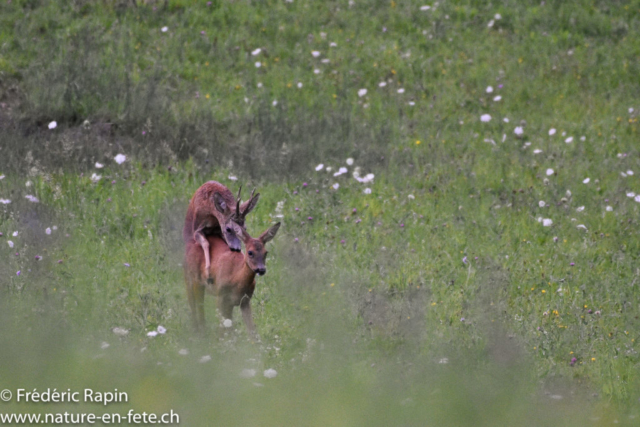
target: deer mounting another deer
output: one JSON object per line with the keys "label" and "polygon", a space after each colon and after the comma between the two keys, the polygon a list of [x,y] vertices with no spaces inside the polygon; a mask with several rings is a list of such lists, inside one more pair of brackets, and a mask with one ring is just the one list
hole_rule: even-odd
{"label": "deer mounting another deer", "polygon": [[[265,275],[267,253],[265,244],[274,238],[280,226],[279,221],[268,229],[257,238],[253,238],[238,224],[232,223],[233,230],[245,245],[245,253],[233,252],[221,237],[214,235],[207,236],[207,241],[209,245],[211,264],[207,269],[204,255],[199,245],[193,240],[188,243],[185,258],[185,279],[188,298],[192,313],[194,324],[197,329],[203,328],[205,323],[204,308],[204,295],[206,291],[217,296],[217,308],[224,319],[231,319],[233,308],[239,306],[246,326],[251,335],[255,336],[255,328],[252,315],[250,302],[255,289],[255,275]],[[213,279],[208,282],[207,278]]]}
{"label": "deer mounting another deer", "polygon": [[260,194],[256,194],[254,189],[249,200],[242,204],[240,198],[241,186],[236,199],[226,186],[215,181],[208,181],[196,190],[188,206],[183,231],[183,240],[187,245],[194,240],[200,247],[205,257],[205,264],[208,269],[210,265],[209,246],[207,235],[220,234],[228,246],[232,251],[240,252],[241,244],[233,225],[234,223],[244,230],[245,216],[254,209],[258,202]]}

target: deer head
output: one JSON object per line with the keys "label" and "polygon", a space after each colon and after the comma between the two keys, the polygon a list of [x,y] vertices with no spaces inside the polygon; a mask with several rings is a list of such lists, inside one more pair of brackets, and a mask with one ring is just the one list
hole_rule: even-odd
{"label": "deer head", "polygon": [[213,196],[214,205],[216,209],[221,215],[217,216],[220,226],[223,239],[225,240],[232,251],[239,252],[241,251],[241,243],[236,234],[233,227],[235,214],[228,205],[220,193],[216,192]]}
{"label": "deer head", "polygon": [[259,275],[264,275],[266,272],[266,259],[268,252],[266,251],[265,244],[274,238],[281,224],[280,221],[270,227],[257,238],[252,238],[245,229],[234,223],[234,230],[245,246],[245,263],[252,271]]}
{"label": "deer head", "polygon": [[220,193],[216,192],[213,195],[214,206],[221,215],[218,219],[220,224],[222,236],[229,246],[230,250],[238,252],[241,251],[241,244],[233,225],[235,223],[244,229],[246,215],[254,209],[258,202],[260,194],[256,194],[254,189],[249,200],[241,205],[241,191],[242,187],[240,186],[236,200],[235,211],[228,204]]}

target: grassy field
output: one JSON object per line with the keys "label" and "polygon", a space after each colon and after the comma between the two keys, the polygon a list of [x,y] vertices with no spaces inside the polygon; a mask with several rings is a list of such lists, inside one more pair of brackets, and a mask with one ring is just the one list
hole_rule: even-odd
{"label": "grassy field", "polygon": [[[640,416],[639,329],[640,283],[638,112],[640,108],[640,1],[509,2],[267,1],[70,2],[25,0],[0,3],[0,389],[127,391],[130,402],[105,405],[0,403],[1,412],[176,412],[184,425],[636,425]],[[182,275],[182,225],[190,196],[206,180],[217,179],[235,192],[241,183],[246,197],[253,186],[263,195],[246,228],[255,237],[276,220],[284,224],[270,247],[267,276],[259,278],[252,305],[261,342],[251,342],[237,312],[233,327],[220,336],[213,297],[207,297],[208,332],[199,335],[192,330]],[[278,372],[274,379],[262,375],[269,368]]]}

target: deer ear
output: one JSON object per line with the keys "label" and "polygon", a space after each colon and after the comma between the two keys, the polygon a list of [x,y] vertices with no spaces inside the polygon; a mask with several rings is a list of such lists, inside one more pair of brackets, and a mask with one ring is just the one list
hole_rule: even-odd
{"label": "deer ear", "polygon": [[239,225],[233,221],[229,221],[236,235],[240,240],[246,244],[246,243],[250,237],[244,229]]}
{"label": "deer ear", "polygon": [[274,238],[280,227],[281,223],[279,222],[278,222],[265,231],[259,238],[263,243],[264,244],[265,244]]}
{"label": "deer ear", "polygon": [[259,200],[260,193],[258,193],[250,198],[249,201],[244,204],[243,203],[242,216],[244,217],[255,208]]}
{"label": "deer ear", "polygon": [[217,192],[216,191],[213,195],[213,200],[215,208],[221,213],[223,214],[227,214],[229,210],[229,209],[226,203],[221,195]]}

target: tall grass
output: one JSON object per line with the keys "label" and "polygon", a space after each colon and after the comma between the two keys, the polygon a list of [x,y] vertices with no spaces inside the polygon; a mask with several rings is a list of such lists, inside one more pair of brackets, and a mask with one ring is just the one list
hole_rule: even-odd
{"label": "tall grass", "polygon": [[[422,11],[416,2],[181,2],[55,2],[21,1],[0,4],[0,198],[12,201],[0,206],[0,358],[0,388],[116,388],[130,392],[131,402],[116,408],[180,412],[185,424],[292,425],[568,425],[633,423],[638,415],[637,240],[638,189],[637,110],[638,3],[595,2],[445,2]],[[261,343],[250,342],[237,316],[234,329],[219,332],[212,297],[207,297],[208,332],[202,336],[192,332],[183,284],[181,227],[189,197],[208,178],[229,186],[258,187],[263,197],[246,225],[253,234],[277,219],[284,224],[270,251],[267,276],[259,279],[253,305]],[[1,410],[46,411],[49,407],[4,404]],[[355,168],[375,176],[368,184],[352,179]],[[269,367],[279,372],[275,379],[261,375]],[[121,166],[112,159],[120,152],[128,156]],[[256,377],[241,378],[244,369],[255,369]],[[167,334],[147,336],[163,325]]]}

